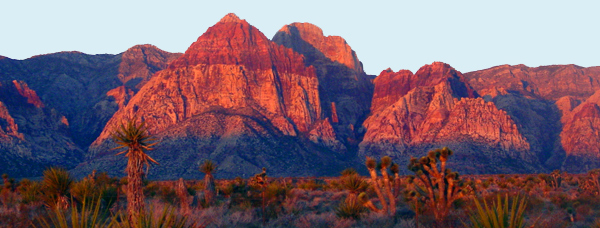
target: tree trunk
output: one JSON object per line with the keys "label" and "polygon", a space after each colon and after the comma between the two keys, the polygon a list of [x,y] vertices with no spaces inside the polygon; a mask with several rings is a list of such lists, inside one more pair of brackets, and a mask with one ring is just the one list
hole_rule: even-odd
{"label": "tree trunk", "polygon": [[127,197],[128,204],[127,205],[129,219],[130,223],[136,224],[135,222],[139,216],[143,211],[144,207],[144,198],[142,186],[143,166],[143,161],[140,156],[135,156],[138,154],[131,150],[130,155],[131,155],[128,160],[127,168],[126,169],[128,174]]}

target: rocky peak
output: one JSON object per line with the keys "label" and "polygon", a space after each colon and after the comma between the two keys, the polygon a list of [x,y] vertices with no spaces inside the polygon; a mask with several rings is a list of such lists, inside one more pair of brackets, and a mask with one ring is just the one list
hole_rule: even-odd
{"label": "rocky peak", "polygon": [[154,73],[167,67],[168,64],[183,54],[179,53],[170,53],[162,50],[153,45],[146,44],[144,45],[137,45],[130,48],[122,53],[117,77],[119,78],[124,85],[137,91],[145,84]]}
{"label": "rocky peak", "polygon": [[393,72],[389,67],[388,69],[383,71],[374,79],[375,89],[373,94],[373,98],[371,108],[372,112],[388,106],[394,103],[401,97],[408,93],[412,89],[410,83],[411,78],[415,75],[409,70],[401,70],[397,72]]}
{"label": "rocky peak", "polygon": [[226,15],[218,22],[222,23],[226,23],[231,22],[238,23],[242,21],[237,15],[233,13],[230,13]]}
{"label": "rocky peak", "polygon": [[462,74],[449,65],[441,62],[436,62],[422,67],[414,74],[408,70],[401,70],[395,73],[390,69],[382,71],[379,76],[375,78],[374,82],[375,86],[371,110],[373,111],[378,110],[396,102],[401,97],[405,95],[414,88],[425,86],[434,86],[443,82],[449,84],[451,88],[451,94],[456,98],[465,97],[473,98],[478,95],[467,82]]}
{"label": "rocky peak", "polygon": [[322,55],[332,61],[337,62],[351,69],[358,71],[362,71],[362,66],[355,53],[342,37],[336,36],[324,36],[322,29],[315,25],[310,23],[292,23],[281,28],[273,38],[274,42],[282,44],[287,47],[290,47],[303,54],[309,59],[309,63],[319,59],[319,55]]}
{"label": "rocky peak", "polygon": [[462,73],[456,70],[448,64],[440,62],[435,62],[431,64],[421,67],[415,74],[413,78],[410,82],[411,88],[414,88],[420,86],[429,86],[436,85],[443,81],[447,81],[451,84],[453,91],[453,95],[456,97],[466,97],[473,98],[477,96],[475,90],[471,87]]}
{"label": "rocky peak", "polygon": [[[153,132],[159,132],[174,124],[205,112],[214,107],[224,108],[225,110],[246,108],[254,110],[265,118],[277,121],[277,127],[286,134],[295,135],[296,131],[307,132],[312,124],[321,118],[321,111],[318,93],[318,83],[314,68],[305,66],[303,56],[289,49],[272,42],[257,29],[243,20],[234,20],[236,15],[227,15],[224,20],[211,27],[191,45],[185,53],[169,65],[168,69],[158,72],[109,122],[101,135],[95,142],[99,143],[108,137],[111,127],[128,117],[135,114],[145,119]],[[123,95],[125,90],[113,91]]]}

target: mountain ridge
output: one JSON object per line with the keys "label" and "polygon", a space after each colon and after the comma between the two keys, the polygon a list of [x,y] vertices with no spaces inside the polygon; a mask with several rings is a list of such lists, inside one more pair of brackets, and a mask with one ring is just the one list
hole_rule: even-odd
{"label": "mountain ridge", "polygon": [[[14,107],[0,106],[0,125],[6,137],[35,144],[23,129],[27,129],[26,119],[52,119],[61,129],[44,124],[44,132],[62,137],[49,137],[53,143],[67,142],[74,158],[68,166],[76,176],[85,176],[95,169],[123,176],[124,158],[115,156],[109,133],[119,124],[135,116],[149,124],[150,132],[161,140],[156,150],[148,153],[162,164],[152,168],[148,178],[158,179],[195,178],[197,166],[207,158],[219,163],[218,175],[229,178],[258,172],[265,166],[277,176],[335,175],[347,166],[362,169],[365,156],[391,156],[402,164],[411,156],[420,156],[432,148],[448,146],[458,154],[452,168],[463,173],[531,173],[560,169],[572,172],[582,172],[600,165],[587,160],[600,156],[600,98],[600,67],[585,68],[574,65],[557,65],[537,67],[503,65],[463,74],[448,64],[437,62],[425,65],[416,72],[384,70],[376,77],[366,74],[356,53],[341,36],[323,36],[322,28],[309,23],[286,24],[270,39],[246,21],[229,13],[204,33],[183,53],[167,53],[151,45],[137,45],[118,55],[88,55],[78,52],[62,52],[18,60],[0,57],[0,79],[15,87],[13,94],[23,98],[18,104],[31,106],[43,113],[55,113],[47,117],[14,117]],[[31,164],[36,160],[16,158],[14,150],[0,148],[0,154],[7,158],[3,163]],[[5,148],[14,148],[15,143],[7,141]],[[36,170],[24,175],[35,175]]]}

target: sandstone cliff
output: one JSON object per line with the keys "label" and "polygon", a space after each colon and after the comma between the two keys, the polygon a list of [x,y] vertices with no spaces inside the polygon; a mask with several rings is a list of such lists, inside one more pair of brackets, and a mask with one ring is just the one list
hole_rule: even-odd
{"label": "sandstone cliff", "polygon": [[[319,81],[319,92],[324,116],[329,118],[330,125],[335,129],[335,138],[349,146],[355,146],[357,137],[354,126],[360,126],[369,111],[373,90],[373,86],[370,79],[363,70],[362,65],[355,53],[343,38],[336,36],[324,36],[321,28],[309,23],[293,23],[280,29],[273,38],[274,42],[285,46],[305,56],[307,64],[314,67]],[[337,149],[339,143],[332,143],[333,149]],[[327,134],[332,135],[326,131],[322,133]]]}
{"label": "sandstone cliff", "polygon": [[470,84],[481,94],[490,94],[498,88],[502,88],[508,91],[512,91],[517,92],[527,97],[555,101],[564,96],[571,96],[580,99],[584,99],[592,95],[596,90],[600,89],[600,67],[595,67],[585,68],[575,65],[556,65],[536,67],[534,68],[523,65],[503,65],[464,74]]}
{"label": "sandstone cliff", "polygon": [[[102,164],[110,164],[111,157],[104,156],[112,145],[108,137],[116,126],[131,117],[136,116],[147,122],[150,131],[161,139],[160,147],[150,153],[171,171],[154,174],[163,178],[175,178],[177,172],[193,175],[197,165],[205,159],[218,160],[224,176],[240,175],[249,171],[258,172],[264,166],[277,170],[277,175],[317,174],[336,167],[335,152],[314,147],[306,136],[315,131],[333,133],[330,126],[324,125],[318,88],[319,84],[314,67],[305,65],[303,56],[290,49],[272,42],[257,29],[233,14],[229,14],[199,37],[182,56],[172,62],[167,69],[157,72],[126,105],[111,118],[102,133],[92,145],[90,157],[97,157],[88,164],[79,168],[83,172],[91,167],[106,169]],[[318,134],[327,145],[331,139],[330,135]],[[274,162],[280,163],[284,166],[274,166]]]}
{"label": "sandstone cliff", "polygon": [[469,81],[478,92],[494,102],[509,113],[530,143],[532,151],[538,154],[539,159],[549,169],[562,169],[572,172],[584,172],[590,168],[600,167],[600,163],[590,162],[590,158],[597,157],[600,152],[600,140],[596,139],[599,133],[595,125],[595,107],[598,95],[594,95],[600,88],[600,67],[585,68],[574,65],[561,65],[545,66],[533,68],[522,65],[511,66],[504,65],[465,74]]}
{"label": "sandstone cliff", "polygon": [[[515,123],[506,112],[498,109],[493,102],[487,102],[479,97],[466,81],[463,75],[447,64],[437,62],[423,67],[413,75],[407,71],[392,72],[388,69],[375,79],[375,90],[371,116],[364,123],[366,133],[360,145],[359,156],[380,156],[389,155],[404,161],[409,156],[420,156],[426,153],[428,148],[443,146],[449,146],[461,154],[458,159],[465,164],[455,168],[470,173],[499,172],[529,172],[540,166],[536,156],[530,152],[530,146],[525,137],[519,132]],[[508,164],[501,161],[507,159],[519,162]]]}

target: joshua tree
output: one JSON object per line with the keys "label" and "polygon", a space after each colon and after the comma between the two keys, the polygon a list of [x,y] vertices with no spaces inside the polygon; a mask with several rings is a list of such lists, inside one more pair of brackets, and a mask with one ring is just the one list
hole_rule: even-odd
{"label": "joshua tree", "polygon": [[142,178],[144,174],[143,168],[145,164],[147,170],[151,162],[158,164],[155,160],[150,157],[146,152],[153,149],[156,144],[155,139],[150,136],[143,120],[138,126],[136,118],[132,118],[126,123],[122,123],[116,131],[112,135],[113,140],[120,146],[113,148],[116,149],[126,149],[116,154],[118,155],[123,154],[128,158],[126,170],[128,177],[127,191],[128,211],[129,221],[132,221],[137,218],[144,208],[144,199]]}
{"label": "joshua tree", "polygon": [[211,205],[214,199],[215,195],[216,186],[215,185],[215,180],[213,174],[217,167],[213,162],[209,160],[205,160],[205,161],[200,167],[200,171],[204,173],[205,173],[204,181],[205,189],[205,201],[207,205]]}
{"label": "joshua tree", "polygon": [[[366,194],[362,193],[359,197],[365,206],[374,211],[392,216],[396,213],[396,202],[399,189],[399,183],[400,179],[398,173],[399,169],[397,164],[393,163],[391,157],[386,156],[381,159],[381,163],[378,165],[376,160],[370,157],[366,157],[366,165],[371,177],[371,183],[375,192],[377,195],[382,206],[382,209],[377,209],[371,201],[366,198]],[[388,173],[388,167],[394,174],[394,184],[392,185],[390,177]],[[377,168],[379,168],[384,183],[380,183],[377,173]]]}
{"label": "joshua tree", "polygon": [[[446,168],[446,162],[449,156],[453,154],[452,150],[445,148],[429,151],[428,155],[419,159],[411,158],[408,169],[414,172],[416,175],[408,180],[415,180],[414,187],[415,191],[409,195],[415,197],[420,201],[423,201],[428,210],[432,210],[436,220],[441,223],[445,222],[453,202],[459,198],[461,189],[462,183],[457,172],[451,172],[451,170]],[[415,182],[421,182],[418,184]]]}

